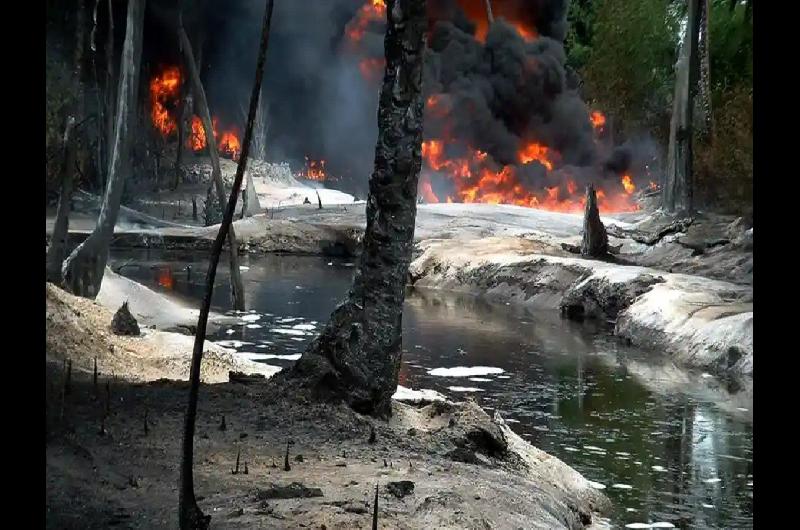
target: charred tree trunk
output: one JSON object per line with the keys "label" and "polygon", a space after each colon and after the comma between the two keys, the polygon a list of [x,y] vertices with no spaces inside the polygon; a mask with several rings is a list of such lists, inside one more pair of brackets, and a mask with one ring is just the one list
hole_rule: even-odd
{"label": "charred tree trunk", "polygon": [[127,174],[130,170],[130,158],[132,130],[132,124],[136,119],[136,106],[139,81],[145,0],[130,0],[128,4],[125,41],[122,53],[122,64],[117,102],[115,136],[108,173],[108,182],[96,227],[89,237],[74,250],[61,268],[66,288],[75,294],[87,297],[95,297],[99,291],[107,261],[109,245],[120,208],[120,202]]}
{"label": "charred tree trunk", "polygon": [[583,226],[583,232],[581,250],[581,255],[587,257],[601,257],[607,255],[608,251],[608,239],[606,230],[600,218],[597,203],[596,192],[593,185],[589,184],[586,189],[586,199]]}
{"label": "charred tree trunk", "polygon": [[494,20],[493,14],[491,6],[491,0],[485,0],[485,2],[487,14],[488,25],[490,26],[493,24]]}
{"label": "charred tree trunk", "polygon": [[[208,150],[212,165],[212,178],[216,191],[220,209],[223,214],[227,203],[220,168],[218,148],[213,131],[211,116],[197,66],[194,59],[191,45],[182,23],[182,17],[179,13],[178,30],[181,48],[189,75],[192,83],[193,94],[198,112],[202,121]],[[239,266],[238,245],[233,226],[227,232],[229,248],[229,255],[232,305],[234,309],[241,311],[245,310],[245,296]]]}
{"label": "charred tree trunk", "polygon": [[84,0],[78,0],[76,15],[75,46],[73,57],[73,66],[72,81],[74,93],[67,115],[65,125],[60,172],[61,176],[61,187],[51,242],[46,258],[46,280],[62,285],[61,269],[66,253],[70,209],[72,197],[74,180],[74,174],[76,170],[78,141],[75,124],[82,114],[82,100],[83,94],[81,82],[84,46]]}
{"label": "charred tree trunk", "polygon": [[78,0],[76,13],[75,46],[73,53],[73,64],[72,81],[74,93],[74,98],[67,113],[62,148],[62,156],[60,161],[61,187],[50,248],[48,249],[46,271],[47,280],[58,284],[62,284],[61,269],[66,253],[70,209],[77,158],[77,133],[74,129],[75,123],[81,113],[82,87],[81,83],[84,45],[84,0]]}
{"label": "charred tree trunk", "polygon": [[[193,439],[195,428],[201,364],[207,324],[216,272],[226,234],[232,225],[238,194],[243,180],[251,142],[253,125],[261,87],[269,37],[269,31],[273,8],[273,0],[268,0],[265,10],[254,83],[241,151],[233,186],[219,231],[212,246],[210,260],[206,278],[206,289],[199,316],[193,350],[190,374],[190,389],[184,429],[180,471],[179,514],[179,529],[184,530],[207,529],[211,517],[204,515],[197,504],[193,484]],[[179,25],[182,36],[186,34]],[[199,91],[198,96],[202,97]]]}
{"label": "charred tree trunk", "polygon": [[47,253],[46,279],[50,282],[61,284],[61,268],[66,252],[71,197],[73,189],[73,173],[75,165],[75,154],[73,127],[75,123],[75,117],[71,115],[67,117],[63,140],[60,172],[61,176],[61,187],[54,226],[50,246]]}
{"label": "charred tree trunk", "polygon": [[702,142],[707,143],[713,141],[713,132],[710,75],[709,40],[709,24],[710,0],[701,0],[698,42],[699,66],[699,79],[697,103],[696,107],[697,113],[697,127],[698,139]]}
{"label": "charred tree trunk", "polygon": [[689,0],[688,22],[676,69],[676,77],[675,92],[670,130],[667,165],[662,200],[662,206],[666,212],[691,213],[693,209],[693,180],[692,129],[693,100],[696,90],[699,65],[697,49],[698,43],[700,4],[701,0]]}
{"label": "charred tree trunk", "polygon": [[367,205],[367,223],[360,260],[348,297],[333,313],[321,335],[314,340],[286,377],[312,390],[317,397],[344,401],[359,412],[387,418],[391,413],[391,397],[396,390],[402,353],[401,344],[402,309],[413,242],[418,178],[421,164],[421,148],[423,121],[423,103],[421,89],[426,17],[424,0],[388,0],[387,5],[387,28],[385,38],[386,69],[378,109],[378,135],[373,173],[370,178]]}
{"label": "charred tree trunk", "polygon": [[261,208],[260,203],[258,199],[251,172],[248,172],[246,179],[246,186],[243,198],[245,204],[243,210],[245,216],[251,216],[260,212]]}
{"label": "charred tree trunk", "polygon": [[[114,26],[112,0],[108,0],[108,30],[106,48],[106,78],[105,101],[105,115],[106,119],[105,130],[106,137],[105,146],[105,154],[104,163],[102,167],[106,168],[110,166],[111,152],[115,134],[114,130],[115,126],[115,118],[114,114],[115,104],[115,90],[116,86],[115,82],[114,65]],[[103,175],[103,189],[107,180],[107,175]]]}
{"label": "charred tree trunk", "polygon": [[177,123],[177,134],[176,157],[174,167],[174,179],[172,189],[177,189],[180,184],[181,176],[181,170],[182,158],[186,136],[187,124],[189,129],[189,134],[191,134],[191,125],[187,120],[187,111],[186,113],[188,91],[185,83],[182,83],[180,91],[177,113],[178,118]]}

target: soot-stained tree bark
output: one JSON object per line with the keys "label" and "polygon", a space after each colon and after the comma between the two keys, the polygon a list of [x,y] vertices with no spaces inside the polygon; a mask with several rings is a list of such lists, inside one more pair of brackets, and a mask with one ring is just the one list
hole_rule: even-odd
{"label": "soot-stained tree bark", "polygon": [[319,398],[344,401],[359,412],[384,417],[391,415],[391,397],[396,390],[401,359],[401,319],[415,224],[417,188],[420,169],[423,122],[422,75],[426,21],[425,0],[388,0],[387,5],[388,23],[385,38],[386,66],[378,109],[378,138],[375,153],[374,170],[370,178],[367,205],[367,225],[363,241],[363,249],[348,297],[334,312],[320,336],[316,338],[290,372],[283,376],[300,383]]}
{"label": "soot-stained tree bark", "polygon": [[76,170],[77,152],[77,136],[74,126],[81,112],[82,86],[81,80],[84,48],[84,0],[78,0],[76,13],[75,46],[73,54],[73,70],[72,74],[73,100],[69,106],[65,122],[61,155],[59,162],[60,166],[61,187],[51,242],[46,258],[46,277],[48,281],[61,284],[61,268],[66,255],[70,208],[73,190],[74,174]]}
{"label": "soot-stained tree bark", "polygon": [[697,90],[699,71],[698,42],[702,3],[707,0],[689,0],[687,25],[676,68],[675,90],[668,148],[667,167],[662,195],[662,207],[667,212],[690,213],[693,209],[693,156],[692,149],[694,96]]}
{"label": "soot-stained tree bark", "polygon": [[213,243],[205,283],[205,292],[199,315],[190,371],[190,388],[183,435],[180,471],[179,502],[179,529],[184,530],[195,530],[208,528],[210,516],[204,515],[197,504],[193,482],[193,438],[195,429],[202,357],[216,271],[226,236],[232,225],[237,199],[243,180],[250,148],[255,117],[258,103],[269,39],[269,32],[273,9],[273,0],[268,0],[265,9],[254,83],[242,144],[242,148],[233,185],[229,199],[223,202],[226,206],[220,229]]}
{"label": "soot-stained tree bark", "polygon": [[[220,209],[223,213],[227,202],[221,174],[218,149],[214,136],[211,116],[203,86],[200,79],[199,70],[195,61],[191,45],[183,25],[181,12],[178,16],[178,29],[180,45],[192,85],[192,90],[205,133],[207,147],[212,166],[212,179],[216,192]],[[233,226],[227,231],[228,237],[231,291],[232,308],[241,311],[245,310],[245,295],[239,267],[238,243]]]}
{"label": "soot-stained tree bark", "polygon": [[125,39],[122,52],[120,77],[115,118],[114,137],[109,165],[107,184],[96,227],[87,239],[78,246],[63,263],[62,274],[65,287],[73,293],[85,297],[95,297],[99,291],[108,257],[109,246],[120,208],[120,202],[127,174],[130,172],[130,155],[133,129],[136,118],[136,106],[139,82],[145,0],[129,0],[127,12]]}
{"label": "soot-stained tree bark", "polygon": [[586,199],[583,226],[583,232],[581,250],[581,255],[588,257],[601,257],[607,255],[608,251],[608,239],[606,230],[600,218],[597,202],[596,192],[593,185],[589,184],[586,189]]}

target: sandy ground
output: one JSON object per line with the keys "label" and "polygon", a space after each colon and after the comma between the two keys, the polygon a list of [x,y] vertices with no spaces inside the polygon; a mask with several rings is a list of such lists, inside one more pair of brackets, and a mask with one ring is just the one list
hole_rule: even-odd
{"label": "sandy ground", "polygon": [[[232,382],[202,386],[195,451],[196,487],[202,509],[211,515],[214,528],[367,528],[370,524],[375,484],[379,485],[380,528],[601,528],[607,525],[601,514],[610,509],[607,499],[577,472],[518,437],[499,416],[490,419],[473,401],[457,404],[438,401],[422,407],[395,402],[392,420],[385,422],[363,417],[342,406],[306,402],[302,395],[280,393],[268,381],[246,385]],[[119,337],[107,330],[112,314],[96,302],[78,299],[48,284],[47,291],[47,528],[175,528],[176,522],[179,441],[188,389],[185,380],[191,336],[149,330],[141,337]],[[209,343],[203,360],[203,381],[226,382],[228,369],[257,370]],[[73,361],[68,386],[64,369],[64,358]],[[96,357],[99,373],[96,387],[92,380],[92,364]],[[290,440],[290,470],[284,470],[284,455]],[[400,388],[405,397],[418,398],[419,394]],[[234,473],[237,453],[241,458],[239,473]],[[376,441],[368,441],[374,428]],[[272,368],[261,364],[263,374]]]}

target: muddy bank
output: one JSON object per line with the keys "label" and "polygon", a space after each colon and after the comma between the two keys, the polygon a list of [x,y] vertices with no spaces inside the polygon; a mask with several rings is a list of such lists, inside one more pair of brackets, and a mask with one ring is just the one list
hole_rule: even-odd
{"label": "muddy bank", "polygon": [[[753,249],[753,228],[746,221],[728,216],[708,214],[681,221],[676,232],[668,228],[676,220],[657,213],[637,212],[602,218],[609,230],[611,247],[618,248],[618,257],[624,262],[670,272],[692,274],[747,285],[752,285]],[[315,205],[300,205],[271,208],[264,213],[235,222],[241,253],[290,253],[341,256],[354,256],[360,252],[360,243],[365,223],[364,201],[351,204],[327,205],[322,210]],[[580,244],[582,216],[506,205],[470,204],[424,204],[418,206],[414,240],[420,242],[433,239],[458,239],[473,240],[491,237],[522,237],[539,241],[549,248],[544,253],[551,255],[566,255],[560,246]],[[112,245],[118,248],[157,248],[208,251],[218,228],[191,226],[191,219],[183,219],[184,225],[153,220],[148,224],[142,216],[122,212]],[[80,218],[71,223],[71,242],[74,246],[86,237],[93,226],[92,218]],[[53,224],[50,219],[47,224],[48,234]]]}
{"label": "muddy bank", "polygon": [[[46,343],[47,359],[60,365],[67,359],[72,362],[73,371],[92,374],[96,358],[99,371],[137,381],[155,380],[160,378],[187,379],[194,339],[192,335],[158,330],[151,327],[141,326],[141,336],[120,336],[113,333],[110,326],[115,312],[98,302],[74,296],[48,283],[46,290]],[[236,355],[234,350],[206,341],[202,373],[202,380],[208,382],[219,382],[228,381],[228,372],[232,370],[269,376],[280,370],[276,367],[244,359]]]}
{"label": "muddy bank", "polygon": [[[499,416],[491,418],[473,402],[455,404],[441,401],[414,406],[395,401],[392,420],[384,422],[361,416],[344,407],[308,402],[301,396],[279,392],[267,381],[249,384],[227,383],[202,386],[196,442],[196,487],[201,507],[212,516],[212,526],[222,528],[361,528],[370,526],[375,483],[379,485],[380,528],[569,528],[602,527],[609,501],[582,476],[561,461],[534,448],[514,433]],[[192,338],[147,329],[143,337],[116,337],[107,328],[112,314],[95,302],[79,299],[47,286],[47,519],[49,528],[106,528],[115,524],[133,528],[175,528],[179,447],[188,387],[185,382],[161,379],[184,379],[188,373],[188,361],[169,338]],[[209,343],[203,364],[204,381],[226,381],[228,369],[251,370]],[[62,358],[73,360],[70,388],[65,392]],[[96,356],[100,373],[97,387],[93,385],[91,367]],[[289,470],[283,467],[289,441]],[[420,394],[402,391],[414,400]]]}
{"label": "muddy bank", "polygon": [[568,318],[605,320],[613,325],[614,333],[636,345],[664,352],[681,365],[700,368],[717,374],[752,375],[753,363],[753,287],[695,276],[671,273],[638,266],[622,266],[607,262],[543,254],[549,250],[537,240],[498,237],[474,241],[452,240],[432,240],[419,243],[421,254],[413,263],[410,270],[411,282],[415,287],[450,290],[485,296],[491,299],[536,308],[559,309]]}

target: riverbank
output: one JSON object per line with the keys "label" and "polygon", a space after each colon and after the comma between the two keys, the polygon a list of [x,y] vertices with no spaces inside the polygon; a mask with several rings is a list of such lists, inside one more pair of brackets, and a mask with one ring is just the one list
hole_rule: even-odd
{"label": "riverbank", "polygon": [[[750,377],[753,369],[752,327],[753,317],[752,261],[753,230],[744,220],[708,214],[679,222],[659,214],[634,213],[604,218],[616,254],[606,261],[582,259],[564,249],[580,242],[582,216],[503,205],[467,204],[419,205],[415,233],[416,246],[410,282],[417,288],[453,290],[533,307],[560,308],[568,318],[594,318],[610,321],[616,335],[636,345],[663,352],[676,363],[723,376]],[[358,253],[364,225],[364,203],[331,206],[301,205],[270,209],[267,213],[236,221],[235,225],[241,253],[284,253],[355,257]],[[208,251],[218,227],[176,226],[146,226],[123,219],[114,236],[118,248],[147,248]],[[88,235],[90,228],[84,220],[70,233],[74,244]]]}
{"label": "riverbank", "polygon": [[[274,527],[347,528],[370,526],[375,483],[379,485],[379,526],[393,528],[569,528],[602,527],[601,514],[609,509],[608,500],[577,472],[559,460],[536,449],[514,433],[498,415],[491,418],[473,402],[457,403],[438,402],[414,406],[395,401],[389,423],[360,416],[345,407],[306,402],[301,395],[278,395],[268,382],[245,384],[224,382],[226,373],[240,362],[209,342],[203,364],[203,380],[218,383],[202,386],[195,456],[196,484],[200,504],[218,528]],[[193,337],[147,329],[143,337],[118,337],[108,330],[112,313],[97,302],[80,299],[47,285],[48,527],[104,528],[118,523],[133,528],[175,528],[179,447],[187,389],[185,379],[188,369],[178,336],[191,341]],[[72,360],[70,385],[64,386],[63,358]],[[96,357],[99,373],[97,386],[93,384],[92,369]],[[284,455],[289,440],[289,470],[284,470]],[[241,464],[235,474],[237,453]]]}

